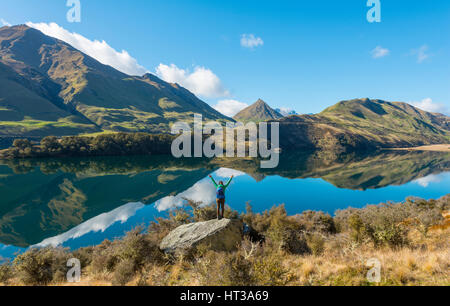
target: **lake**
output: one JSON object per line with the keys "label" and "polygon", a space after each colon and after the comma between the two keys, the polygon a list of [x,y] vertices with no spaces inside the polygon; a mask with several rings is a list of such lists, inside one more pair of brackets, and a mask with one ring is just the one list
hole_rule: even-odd
{"label": "lake", "polygon": [[128,157],[84,158],[0,161],[0,259],[10,258],[32,246],[61,246],[73,249],[98,244],[104,240],[117,238],[138,225],[147,224],[157,217],[167,215],[170,210],[184,205],[186,198],[207,204],[215,202],[215,190],[208,176],[212,174],[218,180],[225,180],[232,175],[236,176],[227,192],[227,204],[237,211],[244,211],[248,201],[256,212],[261,212],[279,204],[284,204],[289,214],[296,214],[306,210],[321,210],[332,214],[338,209],[357,207],[391,201],[402,201],[411,196],[429,199],[442,197],[450,192],[450,154],[434,152],[382,152],[375,155],[337,155],[323,153],[301,154],[283,153],[280,158],[280,165],[274,169],[259,169],[259,160],[249,159],[176,159],[169,157]]}

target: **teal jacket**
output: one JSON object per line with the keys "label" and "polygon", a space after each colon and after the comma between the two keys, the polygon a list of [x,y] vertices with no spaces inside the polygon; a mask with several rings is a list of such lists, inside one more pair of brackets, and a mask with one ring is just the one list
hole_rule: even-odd
{"label": "teal jacket", "polygon": [[[225,197],[225,192],[227,188],[230,184],[233,178],[230,178],[228,182],[224,185],[217,184],[215,180],[211,176],[211,179],[213,183],[217,189],[217,198],[220,199],[224,199]],[[222,189],[223,191],[223,195],[219,194],[219,189]]]}

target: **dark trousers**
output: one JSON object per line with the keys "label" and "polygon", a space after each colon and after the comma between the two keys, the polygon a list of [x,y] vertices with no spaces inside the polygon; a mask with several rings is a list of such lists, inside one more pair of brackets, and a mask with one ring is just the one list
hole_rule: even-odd
{"label": "dark trousers", "polygon": [[217,216],[219,219],[224,217],[225,200],[226,199],[216,199],[217,205]]}

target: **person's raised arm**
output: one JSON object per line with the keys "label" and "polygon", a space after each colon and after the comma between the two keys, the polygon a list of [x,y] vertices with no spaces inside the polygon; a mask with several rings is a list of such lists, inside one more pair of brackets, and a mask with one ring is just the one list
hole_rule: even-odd
{"label": "person's raised arm", "polygon": [[226,187],[228,187],[232,181],[234,177],[235,176],[231,176],[231,177],[225,186]]}
{"label": "person's raised arm", "polygon": [[212,181],[215,186],[215,187],[219,187],[218,186],[213,177],[211,176],[213,175],[209,175],[209,177],[210,177]]}

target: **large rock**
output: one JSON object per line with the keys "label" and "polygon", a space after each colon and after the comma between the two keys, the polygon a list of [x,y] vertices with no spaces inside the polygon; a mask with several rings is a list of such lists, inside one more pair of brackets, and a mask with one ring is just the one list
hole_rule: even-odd
{"label": "large rock", "polygon": [[230,251],[234,250],[242,239],[243,231],[243,222],[239,220],[221,219],[223,220],[214,220],[183,225],[175,229],[164,238],[160,245],[160,249],[166,253],[175,254],[183,253],[199,245],[204,245],[212,250],[219,251]]}

